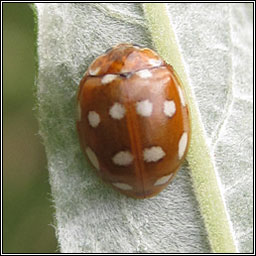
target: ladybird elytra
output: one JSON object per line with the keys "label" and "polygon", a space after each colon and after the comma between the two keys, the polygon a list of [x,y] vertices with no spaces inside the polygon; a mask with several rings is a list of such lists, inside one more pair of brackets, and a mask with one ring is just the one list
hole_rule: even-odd
{"label": "ladybird elytra", "polygon": [[158,194],[170,183],[185,158],[188,149],[190,138],[190,128],[189,111],[181,84],[176,72],[153,50],[135,45],[123,43],[108,50],[102,55],[95,59],[86,72],[80,83],[77,98],[78,109],[77,128],[82,149],[101,178],[122,193],[135,198],[147,198]]}

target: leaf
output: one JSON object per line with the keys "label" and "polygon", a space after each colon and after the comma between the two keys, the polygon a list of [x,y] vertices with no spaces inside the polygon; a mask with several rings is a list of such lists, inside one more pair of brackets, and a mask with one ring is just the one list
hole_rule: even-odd
{"label": "leaf", "polygon": [[[252,234],[253,191],[252,176],[253,135],[252,126],[252,97],[253,93],[252,62],[252,4],[150,4],[124,3],[56,4],[36,3],[38,15],[38,57],[39,63],[37,91],[40,130],[46,149],[53,199],[56,210],[56,230],[61,252],[79,253],[102,252],[150,252],[191,253],[223,252],[252,252],[253,248]],[[81,152],[75,126],[76,108],[76,94],[79,82],[92,60],[110,47],[121,42],[130,42],[156,49],[176,70],[180,76],[187,94],[191,112],[192,138],[187,164],[182,167],[172,184],[155,198],[142,200],[135,200],[121,195],[99,180]]]}

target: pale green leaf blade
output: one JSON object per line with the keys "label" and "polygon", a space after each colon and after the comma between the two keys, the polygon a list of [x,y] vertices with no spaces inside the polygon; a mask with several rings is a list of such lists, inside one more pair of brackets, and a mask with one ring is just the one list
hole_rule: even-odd
{"label": "pale green leaf blade", "polygon": [[[57,222],[56,232],[62,252],[180,252],[210,252],[207,235],[191,183],[188,166],[183,167],[172,184],[157,197],[140,201],[126,198],[99,181],[80,150],[75,127],[76,109],[76,93],[78,84],[90,62],[97,56],[113,45],[122,42],[131,42],[152,47],[152,39],[157,47],[140,4],[36,4],[38,11],[38,53],[39,61],[38,84],[38,110],[40,125],[40,130],[46,149]],[[219,34],[217,28],[227,24],[245,26],[251,32],[250,8],[245,5],[226,5],[223,12],[227,21],[223,24],[218,20],[219,14],[208,4],[202,5],[201,17],[197,8],[190,5],[169,4],[167,8],[171,25],[180,45],[180,53],[183,58],[189,79],[199,110],[199,114],[206,132],[205,136],[210,149],[215,154],[212,160],[222,183],[237,195],[238,189],[234,185],[237,180],[235,174],[241,172],[242,165],[238,164],[230,169],[222,154],[230,149],[230,140],[224,140],[220,135],[238,126],[240,118],[246,119],[249,140],[252,138],[251,128],[251,115],[252,100],[250,93],[251,80],[250,57],[248,53],[252,47],[250,43],[241,49],[245,59],[239,64],[247,66],[245,78],[242,82],[246,89],[240,91],[236,88],[237,95],[245,94],[245,100],[242,104],[239,115],[236,115],[237,108],[233,108],[236,97],[227,98],[226,87],[227,75],[232,81],[232,88],[236,82],[239,89],[242,81],[234,81],[234,76],[240,72],[239,66],[233,69],[223,76],[226,58],[230,58],[230,52],[224,48],[222,59],[219,54],[218,47],[223,38],[229,41],[229,46],[235,47],[231,39],[234,34],[230,33],[225,35]],[[246,190],[241,200],[246,210],[238,212],[227,193],[223,193],[233,227],[239,250],[244,252],[253,250],[250,240],[252,230],[251,225],[252,218],[248,215],[251,209],[252,194]],[[203,43],[193,59],[192,46],[198,44],[194,37],[199,34],[201,38],[209,36],[210,29],[193,33],[185,33],[183,29],[197,29],[198,23],[186,27],[190,21],[204,20],[208,8],[212,18],[218,21],[215,26],[216,40],[211,51],[218,55],[212,59],[207,57],[207,45]],[[241,160],[247,167],[245,174],[250,177],[252,168],[250,160],[252,149],[250,142],[244,136],[248,149],[246,157],[240,152]],[[214,86],[216,81],[221,81],[216,89],[224,87],[213,102],[207,83]],[[230,111],[228,115],[212,111],[218,109],[221,101]],[[220,65],[213,75],[202,71],[217,64]],[[228,171],[234,179],[229,182],[224,182],[227,171],[221,175],[223,169]],[[244,16],[241,22],[233,12]],[[238,229],[245,226],[248,228],[243,233]],[[235,125],[231,118],[231,114],[235,115]],[[244,135],[243,130],[238,128],[237,132]],[[246,34],[245,38],[251,36]]]}
{"label": "pale green leaf blade", "polygon": [[[229,202],[225,189],[218,178],[218,174],[222,172],[222,166],[216,166],[214,156],[215,146],[225,141],[227,147],[230,145],[232,134],[222,137],[220,129],[225,130],[228,117],[237,109],[232,105],[237,101],[233,91],[236,84],[232,79],[233,69],[236,64],[234,47],[236,43],[235,39],[240,36],[233,29],[237,24],[232,15],[232,10],[239,10],[242,16],[250,6],[236,5],[205,5],[199,4],[183,5],[144,4],[144,8],[154,42],[158,50],[167,62],[171,63],[179,74],[186,90],[191,111],[192,129],[192,136],[190,150],[187,158],[191,169],[196,194],[208,233],[211,246],[214,252],[236,252],[235,234],[232,230],[232,224],[229,220],[229,210],[226,206]],[[199,100],[206,98],[207,94],[197,95],[198,89],[196,85],[205,75],[200,91],[207,89],[210,100],[200,105]],[[188,79],[185,70],[186,61],[192,64],[188,65],[187,74],[195,68],[195,72]],[[250,131],[252,117],[248,115],[248,130]],[[248,49],[245,57],[249,62],[251,57]],[[248,95],[248,99],[242,105],[250,108]],[[206,108],[207,120],[201,121]],[[208,61],[207,65],[197,63],[203,60]],[[231,128],[234,124],[231,119],[228,124]],[[214,79],[207,78],[213,76],[218,79],[214,84]],[[248,158],[249,168],[253,160]],[[210,134],[205,134],[204,129],[208,129]],[[177,23],[181,28],[174,30]],[[183,61],[182,57],[187,54],[187,58]],[[225,155],[220,155],[218,159],[222,159]],[[206,18],[204,13],[209,13]],[[219,95],[216,99],[213,95]],[[213,143],[207,143],[210,139]],[[251,39],[246,38],[248,43]],[[211,123],[216,122],[214,127]],[[253,84],[249,83],[248,88]],[[213,68],[212,63],[216,64]],[[207,45],[210,40],[211,44]],[[218,101],[219,105],[215,106]]]}

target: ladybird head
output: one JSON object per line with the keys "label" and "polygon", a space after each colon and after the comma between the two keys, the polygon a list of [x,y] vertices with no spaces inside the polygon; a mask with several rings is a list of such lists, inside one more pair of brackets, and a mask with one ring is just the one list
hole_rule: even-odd
{"label": "ladybird head", "polygon": [[129,44],[122,43],[106,51],[106,53],[96,58],[94,62],[89,66],[88,72],[90,76],[101,76],[105,74],[118,74],[123,75],[140,70],[144,69],[148,69],[161,66],[163,63],[162,59],[153,51],[148,48],[141,48],[137,45]]}

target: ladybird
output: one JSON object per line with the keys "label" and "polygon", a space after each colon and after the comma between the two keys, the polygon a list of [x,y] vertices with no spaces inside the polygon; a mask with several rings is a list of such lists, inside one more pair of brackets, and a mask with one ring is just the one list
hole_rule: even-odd
{"label": "ladybird", "polygon": [[78,108],[77,129],[82,149],[101,178],[122,193],[135,198],[148,198],[156,195],[170,183],[185,158],[188,149],[190,137],[190,125],[189,112],[179,78],[173,68],[164,61],[157,53],[150,49],[131,44],[123,43],[108,50],[92,62],[81,81],[79,87],[77,99]]}

